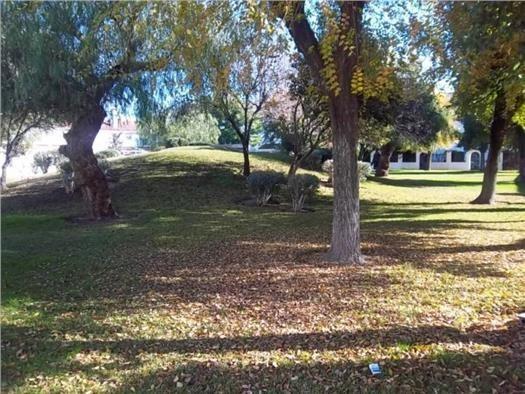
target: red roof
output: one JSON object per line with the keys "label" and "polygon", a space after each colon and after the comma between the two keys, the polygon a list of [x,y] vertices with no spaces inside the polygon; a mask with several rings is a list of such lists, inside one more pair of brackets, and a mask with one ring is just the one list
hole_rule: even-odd
{"label": "red roof", "polygon": [[102,125],[100,131],[118,132],[127,133],[137,133],[137,126],[135,121],[131,119],[117,119],[113,121],[110,119],[105,121]]}

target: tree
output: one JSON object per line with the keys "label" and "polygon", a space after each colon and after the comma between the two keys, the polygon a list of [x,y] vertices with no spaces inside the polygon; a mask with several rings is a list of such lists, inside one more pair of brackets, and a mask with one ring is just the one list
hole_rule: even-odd
{"label": "tree", "polygon": [[525,184],[525,129],[517,124],[515,125],[516,141],[517,145],[519,154],[519,172],[518,181]]}
{"label": "tree", "polygon": [[1,6],[2,16],[2,25],[1,46],[2,50],[1,63],[1,73],[2,77],[1,90],[1,120],[0,135],[3,153],[2,169],[0,185],[2,190],[6,190],[7,169],[13,158],[23,153],[25,149],[28,137],[37,130],[44,130],[50,127],[54,121],[61,121],[55,112],[47,110],[46,105],[47,96],[46,92],[49,87],[49,81],[44,70],[39,63],[31,61],[33,56],[43,56],[47,49],[44,40],[39,36],[35,25],[23,23],[19,24],[19,16],[17,8],[13,3],[3,2]]}
{"label": "tree", "polygon": [[[168,78],[175,74],[175,62],[184,55],[187,30],[197,25],[194,19],[203,7],[192,3],[98,2],[44,2],[40,3],[15,3],[10,6],[10,15],[22,29],[34,29],[45,49],[37,53],[29,53],[30,42],[17,42],[26,57],[23,66],[35,65],[47,71],[48,82],[45,86],[46,109],[59,114],[71,128],[64,136],[68,144],[60,148],[61,152],[70,159],[76,178],[76,183],[81,188],[90,216],[95,218],[112,217],[116,215],[105,176],[97,164],[97,160],[93,153],[92,144],[106,116],[104,107],[110,104],[123,106],[128,104],[134,99],[156,99],[158,95],[145,93],[154,84],[156,75]],[[37,84],[29,85],[28,90],[36,91],[43,88]]]}
{"label": "tree", "polygon": [[461,120],[464,129],[459,144],[466,149],[479,149],[481,153],[481,162],[480,164],[482,171],[485,167],[485,158],[489,140],[489,130],[483,123],[479,121],[471,114],[466,114]]}
{"label": "tree", "polygon": [[326,21],[325,32],[320,41],[309,21],[304,2],[271,2],[272,9],[284,22],[288,31],[305,60],[319,89],[326,95],[332,132],[334,164],[334,203],[332,235],[329,258],[339,262],[358,263],[362,262],[360,246],[359,215],[359,184],[357,166],[357,145],[359,137],[358,119],[359,107],[359,94],[351,89],[352,79],[358,69],[361,40],[363,2],[340,2],[332,7],[327,3],[322,9]]}
{"label": "tree", "polygon": [[279,85],[279,69],[282,65],[283,43],[272,34],[267,31],[258,29],[246,16],[247,10],[242,6],[231,13],[231,18],[225,22],[208,49],[207,53],[209,57],[200,59],[194,66],[199,70],[200,74],[197,85],[204,84],[201,90],[205,102],[219,118],[227,121],[236,134],[242,145],[244,162],[243,167],[243,175],[248,176],[250,172],[249,150],[251,137],[262,110],[267,104],[268,100]]}
{"label": "tree", "polygon": [[366,101],[362,108],[363,132],[363,140],[369,145],[379,146],[380,156],[377,165],[375,175],[380,177],[388,175],[391,155],[396,149],[409,149],[413,150],[430,147],[443,135],[448,134],[449,125],[444,113],[445,109],[440,107],[437,97],[433,92],[433,86],[422,80],[417,72],[406,70],[396,77],[396,92],[387,101],[380,101],[376,99],[370,99]]}
{"label": "tree", "polygon": [[525,21],[523,17],[525,10],[525,2],[451,2],[439,4],[437,25],[444,26],[441,37],[444,45],[439,51],[444,68],[450,68],[455,79],[455,102],[464,113],[470,113],[483,122],[490,125],[489,142],[490,146],[484,173],[481,193],[472,203],[489,204],[494,201],[498,167],[498,157],[504,142],[505,136],[514,116],[524,104],[523,77],[525,70]]}
{"label": "tree", "polygon": [[297,73],[291,75],[289,90],[286,94],[278,94],[271,99],[273,103],[265,114],[265,131],[272,133],[272,138],[279,138],[286,150],[292,153],[292,162],[289,169],[288,176],[294,175],[303,162],[305,162],[320,145],[328,140],[330,127],[328,111],[324,95],[320,94],[314,84],[309,71],[303,61],[299,60],[295,65]]}

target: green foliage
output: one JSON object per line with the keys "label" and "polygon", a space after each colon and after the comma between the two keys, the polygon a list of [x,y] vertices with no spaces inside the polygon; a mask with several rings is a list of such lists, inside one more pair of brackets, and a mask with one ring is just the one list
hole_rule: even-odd
{"label": "green foliage", "polygon": [[217,144],[220,132],[217,122],[212,116],[204,113],[191,113],[175,121],[167,126],[167,133],[165,138],[167,143],[173,146],[181,146],[195,144]]}
{"label": "green foliage", "polygon": [[217,144],[220,132],[216,119],[210,115],[199,111],[194,107],[187,112],[178,115],[174,114],[152,120],[151,122],[143,122],[139,124],[139,132],[141,136],[150,146],[154,147],[162,145],[167,147],[180,146],[185,146],[195,144]]}
{"label": "green foliage", "polygon": [[[462,122],[464,130],[461,136],[460,145],[466,149],[479,149],[483,146],[487,146],[489,142],[489,131],[487,127],[473,116],[471,115],[467,115],[462,118]],[[482,149],[483,151],[486,149]]]}
{"label": "green foliage", "polygon": [[441,55],[442,65],[446,72],[451,71],[456,81],[454,101],[459,107],[462,114],[472,114],[484,124],[490,124],[496,96],[501,93],[505,98],[505,116],[511,119],[524,103],[523,78],[525,71],[525,34],[525,26],[523,18],[525,11],[525,3],[516,1],[514,2],[445,2],[438,5],[438,18],[435,23],[435,30],[441,30],[442,47],[438,47],[438,54]]}
{"label": "green foliage", "polygon": [[436,96],[432,91],[432,87],[424,82],[419,76],[412,72],[397,75],[399,91],[386,102],[375,99],[367,100],[361,110],[362,115],[360,122],[362,129],[361,143],[371,146],[381,146],[387,142],[391,142],[400,147],[413,149],[427,147],[435,143],[441,135],[450,133],[450,128],[445,115],[445,109],[439,104]]}
{"label": "green foliage", "polygon": [[48,170],[55,162],[55,158],[58,153],[49,151],[47,152],[38,152],[33,155],[33,165],[34,171],[40,170],[43,174],[47,174]]}
{"label": "green foliage", "polygon": [[298,175],[292,175],[288,177],[287,185],[287,189],[291,199],[292,208],[295,212],[299,212],[303,209],[306,198],[310,197],[315,193],[319,186],[319,180],[316,176],[308,174],[300,174]]}
{"label": "green foliage", "polygon": [[97,158],[98,159],[105,159],[114,158],[120,156],[120,154],[117,150],[111,149],[107,149],[109,150],[104,150],[96,153],[95,155]]}
{"label": "green foliage", "polygon": [[274,171],[253,171],[247,178],[247,185],[250,192],[255,198],[258,206],[264,206],[270,199],[277,186],[285,183],[285,177],[282,173]]}

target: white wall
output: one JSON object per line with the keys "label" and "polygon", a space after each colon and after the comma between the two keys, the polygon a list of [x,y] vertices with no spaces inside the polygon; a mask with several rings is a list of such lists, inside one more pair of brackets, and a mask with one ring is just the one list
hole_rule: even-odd
{"label": "white wall", "polygon": [[[460,170],[467,171],[471,169],[471,159],[472,153],[476,152],[480,153],[480,150],[470,150],[465,153],[465,162],[452,162],[452,151],[446,151],[446,162],[431,162],[431,169],[436,170]],[[410,169],[414,170],[420,169],[420,156],[422,152],[416,152],[416,162],[402,162],[402,154],[399,154],[397,162],[391,161],[390,166],[391,169]],[[503,161],[503,153],[501,152],[498,158],[498,169],[501,170]],[[372,163],[373,157],[375,152],[372,152],[370,156],[370,163]],[[488,156],[488,150],[485,154],[485,161]]]}

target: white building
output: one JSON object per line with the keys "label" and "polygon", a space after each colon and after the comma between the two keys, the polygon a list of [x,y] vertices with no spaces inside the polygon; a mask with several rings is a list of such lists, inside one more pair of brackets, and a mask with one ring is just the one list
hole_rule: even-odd
{"label": "white building", "polygon": [[[36,131],[30,140],[30,146],[23,155],[13,158],[10,165],[7,169],[7,181],[11,182],[31,178],[41,174],[33,169],[33,156],[38,152],[45,152],[49,151],[58,152],[59,146],[67,144],[63,134],[68,133],[69,127],[56,127],[47,131]],[[119,151],[123,154],[130,154],[139,151],[140,140],[135,121],[127,118],[112,117],[107,119],[103,124],[93,144],[93,150],[95,153],[112,148],[115,141],[120,144]],[[53,174],[56,170],[53,166],[49,172]]]}
{"label": "white building", "polygon": [[[443,149],[439,149],[432,152],[431,157],[430,169],[435,170],[461,170],[465,171],[481,169],[481,151],[472,149],[466,151],[455,144],[453,146]],[[428,152],[409,152],[411,151],[399,152],[395,151],[392,155],[390,161],[390,169],[426,169],[429,157]],[[501,170],[503,165],[503,152],[500,152],[498,159],[498,169]],[[370,162],[372,163],[375,151],[370,156]],[[485,153],[485,163],[488,156],[488,149]]]}

